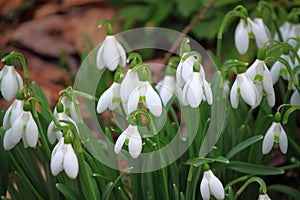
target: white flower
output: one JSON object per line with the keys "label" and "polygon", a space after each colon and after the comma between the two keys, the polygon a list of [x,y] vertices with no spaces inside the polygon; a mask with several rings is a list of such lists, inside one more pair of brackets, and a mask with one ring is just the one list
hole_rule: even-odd
{"label": "white flower", "polygon": [[129,140],[128,147],[130,155],[134,158],[136,158],[140,155],[142,148],[142,140],[137,126],[133,125],[129,125],[125,131],[119,136],[116,142],[115,147],[114,149],[116,154],[120,154],[119,153],[123,146],[126,139],[128,139]]}
{"label": "white flower", "polygon": [[110,110],[114,110],[119,104],[121,102],[120,93],[120,85],[121,84],[114,82],[101,96],[98,102],[97,107],[97,112],[100,113],[104,112],[107,108]]}
{"label": "white flower", "polygon": [[[71,101],[69,98],[71,97],[63,96],[61,100],[61,102],[63,105],[64,110],[62,111],[64,112],[70,116],[76,123],[79,123],[80,122],[79,118],[79,114],[76,109],[76,106],[79,106],[74,104],[78,100],[74,99]],[[56,108],[54,111],[54,115],[58,114],[57,113]]]}
{"label": "white flower", "polygon": [[292,95],[290,101],[290,103],[291,105],[300,106],[300,96],[297,90],[295,90]]}
{"label": "white flower", "polygon": [[97,65],[99,69],[104,69],[104,67],[106,67],[111,71],[117,70],[116,69],[119,64],[121,67],[125,67],[126,63],[126,55],[125,51],[121,45],[117,40],[114,35],[108,35],[106,37],[98,51],[97,56]]}
{"label": "white flower", "polygon": [[3,120],[3,127],[6,131],[7,130],[12,127],[11,126],[13,123],[21,113],[23,110],[24,101],[16,99],[13,103],[8,109],[5,114]]}
{"label": "white flower", "polygon": [[126,75],[123,80],[120,87],[120,95],[123,107],[128,114],[127,108],[128,102],[128,100],[131,94],[138,85],[139,83],[139,79],[137,73],[129,69],[126,74]]}
{"label": "white flower", "polygon": [[166,106],[174,94],[176,86],[176,80],[174,76],[172,76],[166,75],[156,86],[156,88],[158,91],[164,105],[165,106]]}
{"label": "white flower", "polygon": [[[273,65],[270,72],[271,72],[272,77],[273,81],[273,85],[274,84],[278,81],[279,76],[286,80],[289,80],[290,76],[287,70],[285,65],[279,61],[276,61]],[[281,57],[282,59],[286,60],[292,69],[295,67],[293,62],[290,56],[288,55],[282,54]]]}
{"label": "white flower", "polygon": [[[55,121],[51,121],[48,127],[47,132],[48,139],[51,144],[54,144],[55,141],[60,139],[62,136],[62,135],[61,131],[54,131],[53,129],[57,128],[54,122]],[[68,121],[72,123],[73,123],[76,128],[78,133],[79,133],[79,130],[74,120],[70,117],[64,112],[61,112],[57,113],[57,111],[54,115],[58,121]],[[61,126],[66,126],[68,125],[64,122],[59,122]]]}
{"label": "white flower", "polygon": [[263,143],[262,150],[263,154],[266,154],[270,152],[273,146],[274,142],[277,143],[279,143],[279,145],[281,152],[285,154],[287,151],[288,145],[288,141],[287,136],[285,132],[280,123],[275,122],[274,121],[268,130],[264,138]]}
{"label": "white flower", "polygon": [[[299,33],[300,25],[298,24],[294,24],[290,22],[287,21],[282,24],[282,26],[278,29],[280,30],[283,41],[285,42],[289,39],[287,38],[295,38],[299,37]],[[294,48],[297,44],[297,42],[295,40],[289,40],[288,43],[290,43]],[[279,37],[277,33],[276,33],[274,37],[275,40],[279,40]]]}
{"label": "white flower", "polygon": [[79,170],[79,165],[77,157],[75,153],[71,144],[65,144],[64,141],[64,137],[61,137],[59,141],[53,150],[53,151],[51,155],[51,161],[50,165],[51,171],[54,176],[58,175],[63,169],[66,173],[69,178],[74,179],[77,177]]}
{"label": "white flower", "polygon": [[215,176],[211,170],[209,170],[204,172],[204,175],[200,185],[200,189],[201,195],[204,200],[208,200],[210,199],[210,195],[213,195],[216,199],[221,200],[219,199],[224,199],[225,194],[224,193],[224,188],[220,180]]}
{"label": "white flower", "polygon": [[247,51],[249,44],[249,37],[248,33],[250,29],[249,23],[248,25],[246,20],[240,19],[240,20],[235,30],[235,45],[240,55],[241,54],[245,54]]}
{"label": "white flower", "polygon": [[242,74],[238,74],[234,83],[232,86],[231,90],[230,95],[231,104],[233,108],[237,108],[238,107],[239,99],[239,95],[241,95],[241,96],[245,102],[253,108],[257,106],[258,105],[259,95],[257,91],[256,87],[254,84],[245,73],[240,73]]}
{"label": "white flower", "polygon": [[5,65],[0,74],[0,88],[2,95],[7,101],[11,101],[16,95],[17,93],[23,86],[22,78],[21,77],[17,72],[14,67],[15,66],[11,66]]}
{"label": "white flower", "polygon": [[267,195],[269,194],[260,194],[258,200],[271,200],[269,196]]}
{"label": "white flower", "polygon": [[[182,58],[179,64],[178,65],[176,72],[176,80],[179,87],[183,87],[183,86],[186,82],[192,76],[194,63],[196,62],[196,58],[193,56],[189,56],[188,58],[184,59]],[[186,53],[185,53],[184,52],[183,57],[186,55]]]}
{"label": "white flower", "polygon": [[198,107],[204,98],[207,100],[208,104],[212,105],[212,92],[210,87],[206,80],[202,77],[201,73],[197,72],[193,72],[192,76],[191,77],[186,83],[183,88],[182,93],[182,102],[184,105],[188,105],[194,108]]}
{"label": "white flower", "polygon": [[158,117],[161,115],[162,111],[162,104],[159,96],[148,81],[140,81],[138,86],[136,88],[131,94],[128,101],[128,114],[132,112],[137,109],[139,103],[141,99],[144,104],[150,111],[154,116]]}
{"label": "white flower", "polygon": [[35,147],[38,141],[38,128],[34,120],[30,111],[23,111],[23,112],[19,114],[19,115],[13,123],[10,129],[6,131],[6,133],[4,137],[4,147],[7,151],[8,150],[12,149],[21,139],[22,137],[23,144],[25,148],[30,147]]}
{"label": "white flower", "polygon": [[255,18],[253,22],[249,17],[247,20],[250,25],[251,25],[251,29],[255,37],[255,40],[258,48],[261,48],[266,41],[267,41],[271,38],[269,30],[267,27],[264,23],[262,19],[263,18]]}
{"label": "white flower", "polygon": [[256,59],[256,61],[247,69],[246,74],[250,79],[254,82],[258,92],[258,102],[259,104],[261,100],[263,95],[263,91],[266,93],[267,99],[269,106],[273,107],[275,104],[275,94],[273,86],[272,76],[264,61],[262,60]]}

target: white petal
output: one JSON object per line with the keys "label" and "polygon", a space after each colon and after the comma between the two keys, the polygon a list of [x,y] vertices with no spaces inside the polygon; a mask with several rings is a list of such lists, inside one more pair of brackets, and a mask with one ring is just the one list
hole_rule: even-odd
{"label": "white petal", "polygon": [[5,99],[8,101],[10,101],[14,98],[18,91],[18,83],[16,77],[13,72],[13,67],[10,67],[8,70],[8,71],[2,79],[1,86],[1,91],[4,98]]}
{"label": "white petal", "polygon": [[154,116],[159,117],[161,115],[162,111],[162,104],[159,96],[155,91],[150,84],[149,84],[147,88],[146,97],[146,106]]}
{"label": "white petal", "polygon": [[20,115],[12,125],[11,132],[11,141],[15,142],[13,143],[18,143],[22,137],[23,131],[23,125],[24,127],[23,119],[22,119],[24,114],[24,113]]}
{"label": "white petal", "polygon": [[38,128],[31,114],[30,113],[30,118],[27,124],[25,133],[28,146],[31,147],[35,147],[38,141]]}
{"label": "white petal", "polygon": [[271,150],[273,146],[274,142],[274,129],[276,125],[276,124],[274,121],[272,124],[266,133],[266,134],[263,140],[262,149],[262,153],[265,154],[269,153]]}
{"label": "white petal", "polygon": [[183,62],[181,59],[181,61],[178,65],[176,72],[176,82],[179,87],[183,87],[183,86],[185,82],[182,77],[182,72]]}
{"label": "white petal", "polygon": [[[120,89],[120,95],[122,102],[123,103],[127,103],[129,98],[129,97],[134,89],[138,86],[139,80],[136,72],[133,72],[129,69],[126,74],[126,75],[121,84]],[[126,106],[125,108],[127,108]]]}
{"label": "white petal", "polygon": [[258,200],[271,200],[267,194],[260,194]]}
{"label": "white petal", "polygon": [[224,192],[224,188],[220,180],[213,174],[211,177],[210,182],[209,180],[209,184],[211,191],[211,192],[215,197],[217,199],[224,199],[225,195]]}
{"label": "white petal", "polygon": [[117,47],[119,52],[120,58],[119,64],[121,67],[125,67],[126,65],[126,54],[124,49],[120,43],[118,41],[117,43]]}
{"label": "white petal", "polygon": [[256,43],[258,48],[261,48],[265,42],[269,39],[266,32],[265,31],[264,27],[257,23],[253,22],[250,20],[248,20],[248,23],[251,23],[252,31],[255,37]]}
{"label": "white petal", "polygon": [[207,103],[210,105],[212,104],[213,100],[211,87],[210,86],[206,80],[203,80],[204,91]]}
{"label": "white petal", "polygon": [[232,107],[235,109],[238,107],[239,101],[239,97],[238,90],[237,81],[236,79],[232,86],[230,93],[230,99]]}
{"label": "white petal", "polygon": [[11,129],[7,130],[4,136],[3,143],[4,149],[8,151],[12,149],[16,144],[16,142],[12,141],[11,138]]}
{"label": "white petal", "polygon": [[270,72],[271,72],[273,84],[275,84],[278,80],[280,74],[281,64],[279,61],[276,61],[273,65]]}
{"label": "white petal", "polygon": [[287,151],[288,145],[288,141],[287,136],[283,128],[281,126],[281,131],[279,135],[279,145],[281,152],[285,154]]}
{"label": "white petal", "polygon": [[187,98],[189,105],[193,108],[195,108],[199,106],[201,102],[203,97],[203,93],[202,86],[201,86],[199,78],[200,74],[196,73],[194,73],[191,79],[189,86],[187,90]]}
{"label": "white petal", "polygon": [[18,85],[18,91],[22,89],[23,87],[23,82],[22,78],[17,71],[15,71],[16,75],[16,77]]}
{"label": "white petal", "polygon": [[111,87],[107,89],[101,96],[98,102],[97,107],[97,112],[100,113],[104,112],[110,105],[112,103],[113,95],[112,87]]}
{"label": "white petal", "polygon": [[246,74],[249,78],[250,79],[253,81],[254,81],[254,79],[257,73],[256,72],[257,65],[259,65],[261,61],[257,59],[256,59],[254,63],[247,69],[245,73],[246,73]]}
{"label": "white petal", "polygon": [[188,96],[187,93],[188,89],[190,86],[190,80],[191,82],[190,78],[185,84],[182,90],[181,96],[182,104],[186,106],[189,104],[187,97]]}
{"label": "white petal", "polygon": [[106,41],[104,39],[104,41],[100,47],[99,48],[98,52],[97,53],[97,67],[101,70],[105,68],[105,64],[103,58],[103,52],[105,44],[104,42]]}
{"label": "white petal", "polygon": [[120,154],[119,153],[121,150],[127,137],[126,133],[127,129],[118,137],[118,138],[116,142],[114,150],[116,154]]}
{"label": "white petal", "polygon": [[23,111],[24,100],[23,102],[23,100],[19,100],[17,99],[13,102],[16,102],[11,114],[10,121],[11,124],[16,120]]}
{"label": "white petal", "polygon": [[54,127],[55,129],[56,127],[53,121],[51,121],[48,127],[47,132],[48,139],[50,143],[51,144],[53,145],[56,140],[56,135],[54,131],[53,132]]}
{"label": "white petal", "polygon": [[131,126],[133,130],[132,131],[130,134],[129,142],[128,147],[130,155],[134,158],[136,158],[140,155],[142,148],[142,140],[140,134],[139,134],[137,126]]}
{"label": "white petal", "polygon": [[205,176],[203,176],[200,186],[200,190],[202,198],[205,200],[209,200],[210,198],[210,191],[209,187],[208,182]]}
{"label": "white petal", "polygon": [[120,57],[117,45],[117,41],[115,37],[113,36],[107,36],[105,40],[105,44],[104,48],[105,48],[102,53],[104,62],[107,67],[110,71],[114,71],[117,67],[119,63]]}
{"label": "white petal", "polygon": [[[243,99],[246,103],[252,107],[256,107],[255,106],[257,102],[257,91],[255,86],[253,82],[252,83],[246,75],[247,74],[240,74],[241,76],[239,83],[239,84],[241,95]],[[239,78],[238,76],[237,78]]]}
{"label": "white petal", "polygon": [[119,83],[115,83],[114,81],[112,88],[113,98],[111,104],[109,105],[109,109],[112,110],[114,110],[120,103],[121,98],[120,97],[120,85]]}
{"label": "white petal", "polygon": [[167,105],[169,101],[172,97],[174,94],[175,89],[176,85],[176,82],[175,77],[166,75],[163,80],[158,84],[156,85],[160,88],[158,90],[161,98],[164,105],[165,106]]}
{"label": "white petal", "polygon": [[189,79],[190,79],[193,73],[193,66],[196,60],[194,56],[192,56],[188,57],[183,63],[182,68],[182,74],[181,74],[183,79],[185,82]]}
{"label": "white petal", "polygon": [[79,170],[79,165],[77,157],[71,145],[72,144],[65,144],[66,152],[64,156],[63,167],[66,173],[71,179],[75,179],[77,177]]}
{"label": "white petal", "polygon": [[295,105],[300,106],[300,96],[297,90],[295,90],[292,95],[290,101],[291,105]]}
{"label": "white petal", "polygon": [[128,100],[127,111],[129,112],[126,114],[129,114],[135,110],[137,109],[139,101],[140,96],[139,92],[139,88],[136,88],[131,94]]}
{"label": "white petal", "polygon": [[[11,127],[10,119],[11,117],[12,105],[11,105],[6,112],[3,119],[3,127],[6,131],[7,130]],[[14,101],[13,105],[15,103]]]}
{"label": "white petal", "polygon": [[235,31],[235,45],[240,55],[241,54],[245,54],[247,51],[249,44],[249,39],[247,27],[246,22],[242,19],[240,19],[239,23],[236,28]]}
{"label": "white petal", "polygon": [[[58,175],[63,169],[63,165],[64,153],[60,148],[59,150],[57,150],[55,154],[52,156],[50,166],[51,172],[53,175],[54,176]],[[57,145],[59,145],[58,143]]]}

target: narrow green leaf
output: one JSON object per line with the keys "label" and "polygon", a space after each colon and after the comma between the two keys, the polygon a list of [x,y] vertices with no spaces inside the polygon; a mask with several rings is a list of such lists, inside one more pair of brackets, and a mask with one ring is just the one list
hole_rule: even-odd
{"label": "narrow green leaf", "polygon": [[177,186],[176,185],[176,184],[171,185],[173,186],[173,191],[174,189],[173,195],[174,193],[174,198],[175,200],[179,200],[179,191]]}
{"label": "narrow green leaf", "polygon": [[199,157],[191,159],[188,160],[185,164],[189,165],[193,164],[197,164],[195,165],[198,166],[202,164],[203,162],[201,161],[210,162],[217,162],[225,164],[228,164],[230,161],[226,158],[222,156],[220,156],[216,158],[211,158]]}
{"label": "narrow green leaf", "polygon": [[8,180],[10,161],[6,150],[4,149],[3,144],[3,140],[5,132],[5,130],[1,128],[0,129],[0,172],[1,170],[0,177],[0,195],[6,195],[7,188],[8,184]]}
{"label": "narrow green leaf", "polygon": [[129,200],[128,196],[125,194],[124,190],[120,187],[118,187],[119,194],[121,195],[122,199],[123,200]]}
{"label": "narrow green leaf", "polygon": [[[36,199],[36,198],[29,187],[28,186],[20,174],[16,171],[14,173],[14,179],[15,179],[18,190],[19,193],[22,194],[22,198],[25,199]],[[40,199],[42,199],[41,197]]]}
{"label": "narrow green leaf", "polygon": [[78,195],[71,189],[67,186],[61,183],[57,183],[56,186],[57,189],[63,194],[66,199],[74,200],[79,199],[80,199]]}
{"label": "narrow green leaf", "polygon": [[270,185],[268,188],[268,190],[280,192],[290,196],[291,197],[295,199],[299,199],[300,195],[300,192],[297,190],[289,186],[278,184],[273,184],[275,185]]}
{"label": "narrow green leaf", "polygon": [[[43,101],[45,106],[47,106],[48,109],[51,110],[51,108],[45,95],[43,91],[39,85],[35,82],[33,80],[32,85],[34,88],[36,92],[36,94],[40,99],[41,100]],[[42,105],[41,107],[41,113],[42,115],[48,123],[51,121],[51,117],[44,107]]]}
{"label": "narrow green leaf", "polygon": [[249,163],[237,161],[231,161],[229,165],[229,168],[236,171],[247,174],[256,175],[274,175],[283,174],[284,172],[285,171],[281,169],[268,166],[260,165]]}
{"label": "narrow green leaf", "polygon": [[261,135],[256,135],[258,136],[254,136],[248,139],[247,139],[240,143],[230,150],[226,156],[227,159],[231,159],[232,158],[237,154],[248,147],[257,142],[263,139],[263,136]]}

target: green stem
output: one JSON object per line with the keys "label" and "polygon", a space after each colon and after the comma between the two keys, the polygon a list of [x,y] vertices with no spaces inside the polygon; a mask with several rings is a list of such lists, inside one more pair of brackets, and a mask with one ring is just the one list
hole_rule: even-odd
{"label": "green stem", "polygon": [[42,197],[34,187],[24,172],[21,167],[15,159],[11,152],[8,152],[8,154],[14,166],[23,178],[27,185],[31,190],[33,192],[37,199],[42,200],[44,199]]}
{"label": "green stem", "polygon": [[263,181],[264,180],[258,177],[253,177],[249,179],[248,179],[236,193],[233,199],[233,200],[237,200],[240,195],[248,186],[250,184],[254,182],[257,182],[260,186],[261,190],[260,193],[261,191],[264,195],[267,191],[267,188],[265,182]]}
{"label": "green stem", "polygon": [[192,199],[191,194],[191,190],[190,192],[191,188],[192,178],[193,178],[194,166],[195,165],[191,164],[190,167],[187,180],[186,194],[186,198],[188,199]]}

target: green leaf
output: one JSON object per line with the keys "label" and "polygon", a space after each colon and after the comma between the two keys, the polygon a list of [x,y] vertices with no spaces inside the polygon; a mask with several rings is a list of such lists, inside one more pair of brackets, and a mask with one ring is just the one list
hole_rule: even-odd
{"label": "green leaf", "polygon": [[240,143],[230,150],[226,156],[227,159],[231,159],[232,158],[237,154],[248,147],[257,142],[263,139],[263,136],[261,135],[256,135],[258,136],[254,136],[248,139],[247,139]]}
{"label": "green leaf", "polygon": [[70,199],[71,200],[80,199],[78,195],[71,189],[67,186],[61,183],[57,183],[56,186],[57,189],[63,194],[66,199]]}
{"label": "green leaf", "polygon": [[149,23],[153,26],[159,26],[162,21],[163,21],[171,14],[173,6],[174,6],[173,2],[169,1],[158,1],[160,2],[156,5],[155,10],[150,19],[148,23]]}
{"label": "green leaf", "polygon": [[285,171],[281,169],[268,166],[260,165],[249,163],[238,161],[231,161],[229,165],[229,168],[236,171],[247,174],[254,175],[274,175],[283,174],[284,172]]}
{"label": "green leaf", "polygon": [[[32,85],[34,88],[36,92],[36,94],[40,99],[41,100],[42,100],[45,106],[50,110],[51,110],[51,108],[45,95],[43,91],[39,85],[35,82],[33,80]],[[48,123],[52,120],[50,115],[49,114],[43,106],[41,106],[41,113],[44,118],[45,118]]]}
{"label": "green leaf", "polygon": [[177,9],[183,17],[187,17],[199,10],[199,8],[201,5],[201,1],[189,0],[181,1],[183,0],[177,0]]}
{"label": "green leaf", "polygon": [[0,195],[6,195],[7,188],[8,184],[8,178],[10,165],[10,161],[6,150],[4,149],[3,144],[3,140],[5,132],[5,130],[1,128],[0,129],[0,172],[1,170],[0,177]]}
{"label": "green leaf", "polygon": [[[199,157],[188,160],[188,161],[185,163],[189,165],[194,164],[200,161],[210,162],[217,162],[227,164],[230,162],[228,159],[222,156],[220,156],[216,158],[211,158]],[[202,165],[203,162],[201,162]]]}
{"label": "green leaf", "polygon": [[299,199],[300,195],[300,192],[297,190],[289,186],[278,184],[273,184],[275,185],[270,185],[268,188],[268,190],[280,192],[290,196],[291,197],[295,199]]}

